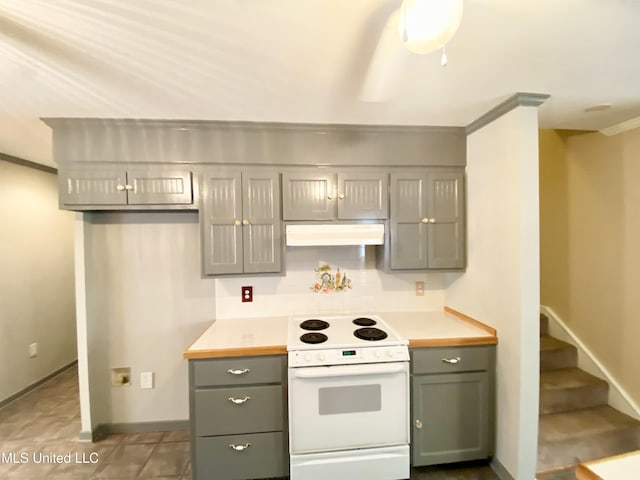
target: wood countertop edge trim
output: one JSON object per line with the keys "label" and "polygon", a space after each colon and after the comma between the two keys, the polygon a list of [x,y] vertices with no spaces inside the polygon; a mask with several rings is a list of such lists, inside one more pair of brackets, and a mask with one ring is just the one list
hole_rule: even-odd
{"label": "wood countertop edge trim", "polygon": [[288,353],[285,345],[274,345],[272,346],[258,346],[248,347],[226,348],[202,350],[188,350],[183,353],[183,359],[197,359],[218,358],[229,357],[250,356],[273,355],[284,355]]}
{"label": "wood countertop edge trim", "polygon": [[484,337],[468,337],[448,338],[414,339],[409,339],[409,348],[422,347],[447,346],[483,345],[489,345],[498,343],[497,337],[482,336]]}
{"label": "wood countertop edge trim", "polygon": [[600,476],[596,474],[582,464],[579,464],[576,469],[576,480],[604,480]]}
{"label": "wood countertop edge trim", "polygon": [[494,328],[486,324],[466,315],[448,306],[444,306],[444,311],[459,318],[460,319],[477,327],[489,333],[494,336],[498,335],[497,334],[497,330]]}

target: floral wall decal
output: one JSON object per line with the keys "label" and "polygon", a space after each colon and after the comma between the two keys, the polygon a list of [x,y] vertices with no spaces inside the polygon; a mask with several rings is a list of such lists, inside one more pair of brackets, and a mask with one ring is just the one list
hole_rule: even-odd
{"label": "floral wall decal", "polygon": [[340,271],[339,266],[336,270],[335,275],[332,271],[332,267],[328,264],[323,264],[314,270],[316,273],[316,281],[310,288],[310,290],[316,293],[320,293],[343,292],[351,289],[351,279],[347,277],[346,273]]}

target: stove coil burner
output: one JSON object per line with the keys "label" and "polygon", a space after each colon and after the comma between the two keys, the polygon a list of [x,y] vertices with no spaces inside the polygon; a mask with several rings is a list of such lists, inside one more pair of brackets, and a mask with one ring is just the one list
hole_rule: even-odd
{"label": "stove coil burner", "polygon": [[378,323],[374,320],[370,318],[366,317],[360,317],[353,320],[352,323],[358,326],[365,327],[371,327],[377,324]]}
{"label": "stove coil burner", "polygon": [[358,338],[365,340],[372,341],[378,341],[387,338],[387,333],[377,328],[361,328],[354,331],[354,335]]}
{"label": "stove coil burner", "polygon": [[325,321],[317,319],[309,319],[302,322],[299,326],[304,330],[312,331],[316,331],[323,330],[329,327],[329,323]]}
{"label": "stove coil burner", "polygon": [[327,341],[328,337],[322,333],[313,332],[311,333],[306,333],[301,336],[300,339],[303,343],[312,344],[318,344]]}

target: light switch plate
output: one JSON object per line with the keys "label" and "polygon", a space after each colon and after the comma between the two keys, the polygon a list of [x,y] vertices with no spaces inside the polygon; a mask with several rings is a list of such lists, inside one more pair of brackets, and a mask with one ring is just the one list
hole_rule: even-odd
{"label": "light switch plate", "polygon": [[422,281],[416,281],[415,284],[415,295],[418,296],[424,296],[424,282]]}
{"label": "light switch plate", "polygon": [[141,372],[140,377],[140,387],[143,389],[150,389],[154,388],[154,376],[153,372]]}

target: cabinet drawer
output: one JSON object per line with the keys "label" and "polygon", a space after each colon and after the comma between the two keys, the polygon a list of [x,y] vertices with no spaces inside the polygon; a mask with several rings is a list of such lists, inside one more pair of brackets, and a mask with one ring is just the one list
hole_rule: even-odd
{"label": "cabinet drawer", "polygon": [[[195,444],[197,463],[191,467],[194,469],[194,478],[199,479],[223,480],[238,479],[252,479],[278,477],[288,475],[288,466],[285,460],[285,449],[283,433],[279,432],[202,438],[197,438]],[[247,446],[241,450],[234,450],[232,446],[240,447]]]}
{"label": "cabinet drawer", "polygon": [[434,347],[411,350],[412,364],[412,373],[416,374],[429,373],[444,373],[474,371],[483,371],[488,370],[492,362],[491,360],[494,350],[494,346],[473,346],[471,347],[445,347],[447,348]]}
{"label": "cabinet drawer", "polygon": [[200,390],[195,390],[195,436],[225,435],[252,432],[266,432],[282,430],[283,408],[283,391],[281,385],[273,385],[269,386],[254,386]]}
{"label": "cabinet drawer", "polygon": [[218,359],[197,360],[193,361],[193,378],[195,386],[226,385],[236,385],[262,383],[281,383],[283,376],[283,356],[264,356],[262,357],[245,357]]}

